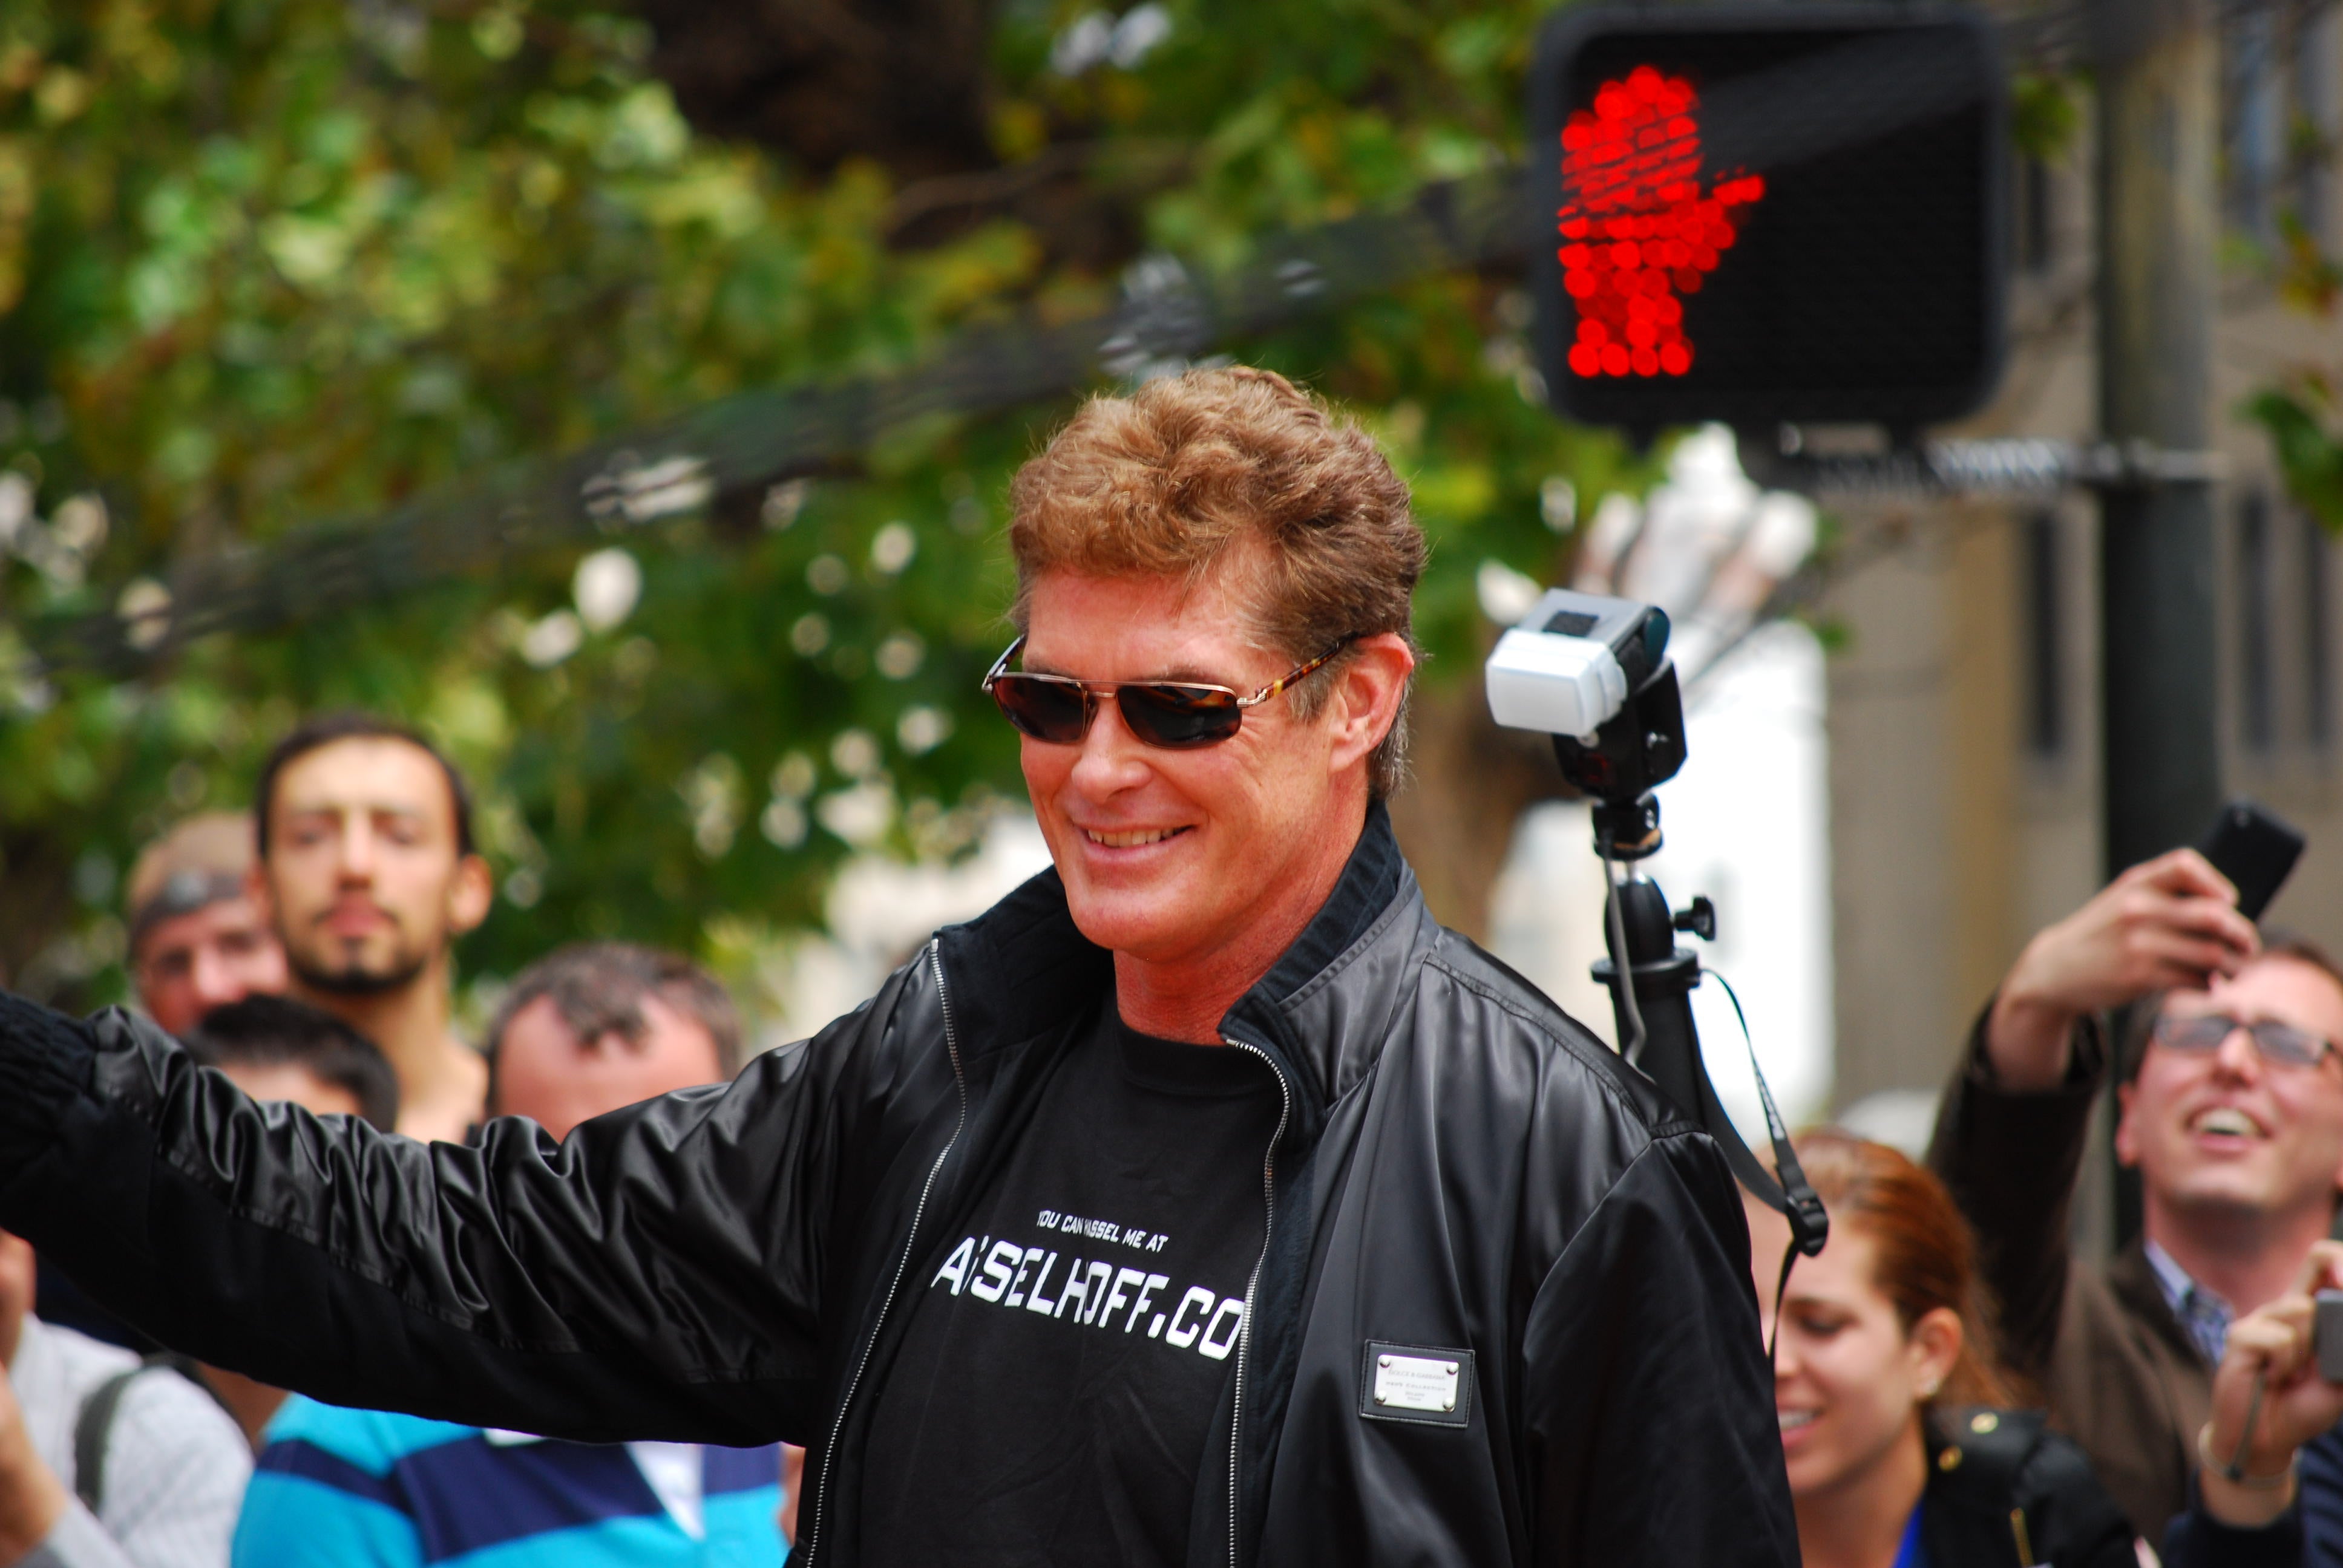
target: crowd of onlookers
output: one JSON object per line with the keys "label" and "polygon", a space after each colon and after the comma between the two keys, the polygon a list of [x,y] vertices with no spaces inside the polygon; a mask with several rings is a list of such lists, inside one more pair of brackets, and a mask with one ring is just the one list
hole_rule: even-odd
{"label": "crowd of onlookers", "polygon": [[[1926,1162],[1835,1131],[1807,1133],[1795,1147],[1833,1222],[1829,1245],[1784,1272],[1787,1223],[1751,1202],[1752,1278],[1775,1361],[1776,1409],[1805,1559],[1815,1568],[1884,1568],[1882,1541],[1898,1532],[1894,1565],[2343,1563],[2343,1389],[2317,1372],[2314,1292],[2343,1282],[2337,1214],[2343,1154],[2343,970],[2311,941],[2256,930],[2210,865],[2185,849],[2133,869],[2027,946],[1960,1047]],[[565,946],[516,977],[476,1049],[451,1028],[452,948],[491,902],[463,777],[426,739],[394,723],[345,715],[306,723],[278,743],[259,775],[253,811],[194,817],[147,847],[126,883],[130,970],[139,1003],[199,1061],[249,1095],[428,1140],[463,1141],[492,1116],[528,1117],[557,1144],[581,1121],[656,1094],[726,1082],[742,1065],[742,1025],[722,985],[683,957],[614,941]],[[798,1452],[642,1442],[603,1447],[322,1404],[156,1350],[0,1232],[0,1558],[79,1568],[377,1563],[778,1563],[792,1531]],[[2112,1078],[2117,1154],[2139,1175],[2140,1235],[2109,1261],[2078,1256],[2068,1237],[2093,1111]],[[269,1118],[266,1136],[298,1141],[310,1123],[288,1111]],[[57,1521],[29,1540],[14,1521]]]}
{"label": "crowd of onlookers", "polygon": [[[728,1081],[742,1064],[742,1024],[722,985],[684,957],[616,941],[564,946],[515,977],[477,1050],[451,1030],[452,945],[488,912],[491,880],[473,841],[468,789],[447,759],[417,733],[366,717],[339,716],[300,726],[277,746],[261,771],[254,811],[204,814],[180,823],[143,852],[126,883],[129,969],[139,1003],[195,1057],[248,1095],[422,1138],[460,1141],[491,1116],[527,1116],[557,1142],[579,1122],[652,1095]],[[288,1564],[778,1564],[793,1529],[795,1450],[641,1442],[606,1447],[326,1405],[161,1352],[88,1303],[63,1275],[37,1270],[29,1246],[0,1233],[0,1560],[65,1568],[280,1568]],[[12,1538],[10,1520],[55,1518],[37,1539]],[[302,1136],[290,1116],[270,1121],[271,1136]]]}
{"label": "crowd of onlookers", "polygon": [[[1873,1563],[2245,1564],[2343,1562],[2343,1388],[2317,1371],[2314,1292],[2343,1282],[2343,1245],[2333,1241],[2343,1165],[2343,970],[2307,939],[2258,930],[2236,910],[2236,890],[2193,850],[2179,850],[2126,871],[2070,917],[2036,934],[1982,1011],[1954,1064],[1924,1167],[1892,1150],[1826,1131],[1795,1141],[1834,1226],[1829,1245],[1780,1277],[1788,1223],[1752,1205],[1753,1266],[1769,1332],[1777,1334],[1776,1401],[1805,1559],[1816,1568]],[[2140,1233],[2108,1261],[2077,1255],[2070,1220],[2094,1111],[2113,1077],[2115,1153],[2139,1178]],[[1892,1557],[1879,1554],[1899,1528],[1908,1535]]]}

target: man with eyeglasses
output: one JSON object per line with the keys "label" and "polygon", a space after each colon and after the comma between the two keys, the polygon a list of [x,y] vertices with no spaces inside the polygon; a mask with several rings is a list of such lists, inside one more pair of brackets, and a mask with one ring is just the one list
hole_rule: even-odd
{"label": "man with eyeglasses", "polygon": [[[2186,1506],[2229,1322],[2292,1290],[2311,1248],[2334,1226],[2343,1160],[2343,974],[2320,949],[2301,938],[2260,933],[2235,909],[2236,890],[2194,850],[2182,849],[2127,870],[2074,914],[2032,939],[1981,1018],[1942,1108],[1930,1158],[1978,1231],[2010,1361],[2042,1384],[2055,1421],[2077,1439],[2139,1533],[2154,1542]],[[2129,1006],[2130,1022],[2120,1053],[2115,1151],[2140,1178],[2143,1235],[2102,1268],[2072,1256],[2067,1225],[2092,1104],[2109,1065],[2103,1010]]]}
{"label": "man with eyeglasses", "polygon": [[1410,601],[1426,548],[1403,484],[1368,435],[1272,373],[1202,369],[1090,403],[1014,482],[1017,641],[985,682],[1021,739],[1023,774],[1055,866],[973,922],[942,931],[864,1007],[722,1088],[685,1091],[583,1123],[558,1148],[526,1123],[491,1121],[474,1147],[423,1146],[249,1103],[129,1020],[79,1025],[0,997],[0,1222],[55,1240],[108,1301],[193,1353],[333,1401],[578,1439],[808,1443],[797,1560],[815,1564],[1694,1564],[1784,1568],[1798,1553],[1737,1192],[1719,1151],[1638,1075],[1523,981],[1430,919],[1382,803],[1401,777],[1401,709],[1414,664]]}

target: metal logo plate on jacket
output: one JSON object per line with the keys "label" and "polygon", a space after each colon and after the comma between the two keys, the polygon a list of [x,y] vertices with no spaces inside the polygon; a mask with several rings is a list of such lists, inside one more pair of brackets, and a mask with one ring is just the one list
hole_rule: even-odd
{"label": "metal logo plate on jacket", "polygon": [[1462,1427],[1470,1424],[1473,1376],[1473,1351],[1405,1345],[1372,1340],[1363,1346],[1359,1413],[1369,1418]]}

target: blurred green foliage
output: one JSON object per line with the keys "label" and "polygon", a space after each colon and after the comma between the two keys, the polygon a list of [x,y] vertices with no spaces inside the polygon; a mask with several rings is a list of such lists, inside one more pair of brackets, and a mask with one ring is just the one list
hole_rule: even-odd
{"label": "blurred green foliage", "polygon": [[2067,163],[2080,128],[2082,84],[2075,74],[2066,71],[2036,69],[2016,72],[2009,85],[2010,135],[2014,146],[2021,156],[2046,166]]}
{"label": "blurred green foliage", "polygon": [[2260,425],[2268,436],[2291,496],[2332,531],[2343,531],[2343,447],[2330,429],[2336,415],[2335,389],[2324,374],[2305,371],[2249,396],[2238,407],[2238,417]]}
{"label": "blurred green foliage", "polygon": [[[981,214],[913,249],[893,240],[900,193],[874,161],[809,174],[771,152],[696,135],[649,69],[647,29],[610,0],[15,0],[0,11],[0,672],[10,668],[7,618],[139,602],[179,559],[266,540],[298,521],[359,514],[515,455],[558,450],[749,385],[906,365],[958,324],[1111,298],[1116,276],[1056,260],[1047,233]],[[1006,633],[1006,478],[1067,407],[910,431],[849,472],[709,507],[613,538],[589,566],[567,553],[277,636],[197,643],[145,683],[0,678],[0,960],[15,983],[86,1004],[121,993],[118,880],[143,839],[186,809],[244,801],[260,753],[297,714],[351,704],[411,718],[445,740],[477,781],[502,897],[464,954],[472,977],[500,975],[568,937],[614,932],[735,960],[772,933],[819,923],[826,878],[854,847],[944,857],[966,848],[989,800],[1020,794],[1012,740],[975,689]],[[1068,150],[1142,247],[1209,266],[1241,258],[1261,233],[1401,202],[1426,183],[1520,156],[1517,98],[1539,7],[1518,0],[1174,0],[1143,57],[1084,59],[1065,40],[1118,20],[1062,0],[1010,0],[992,21],[990,156],[1010,166]],[[1482,635],[1472,581],[1483,558],[1550,575],[1572,526],[1543,493],[1594,498],[1645,476],[1612,441],[1558,425],[1540,405],[1514,279],[1442,276],[1233,353],[1308,380],[1366,418],[1412,479],[1435,554],[1420,609],[1435,682],[1470,674]]]}

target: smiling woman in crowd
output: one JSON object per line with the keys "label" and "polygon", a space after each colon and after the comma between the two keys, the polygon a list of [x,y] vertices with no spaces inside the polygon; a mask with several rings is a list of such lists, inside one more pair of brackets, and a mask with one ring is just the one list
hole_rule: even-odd
{"label": "smiling woman in crowd", "polygon": [[[1797,1260],[1780,1302],[1775,1394],[1804,1561],[1808,1568],[2137,1568],[2134,1534],[2076,1447],[2046,1430],[2039,1412],[2009,1410],[2010,1390],[1988,1360],[1970,1235],[1943,1187],[1896,1150],[1835,1131],[1804,1134],[1794,1147],[1831,1216],[1830,1241],[1818,1256]],[[1768,1335],[1775,1334],[1773,1268],[1789,1241],[1785,1220],[1750,1201],[1754,1268]]]}

